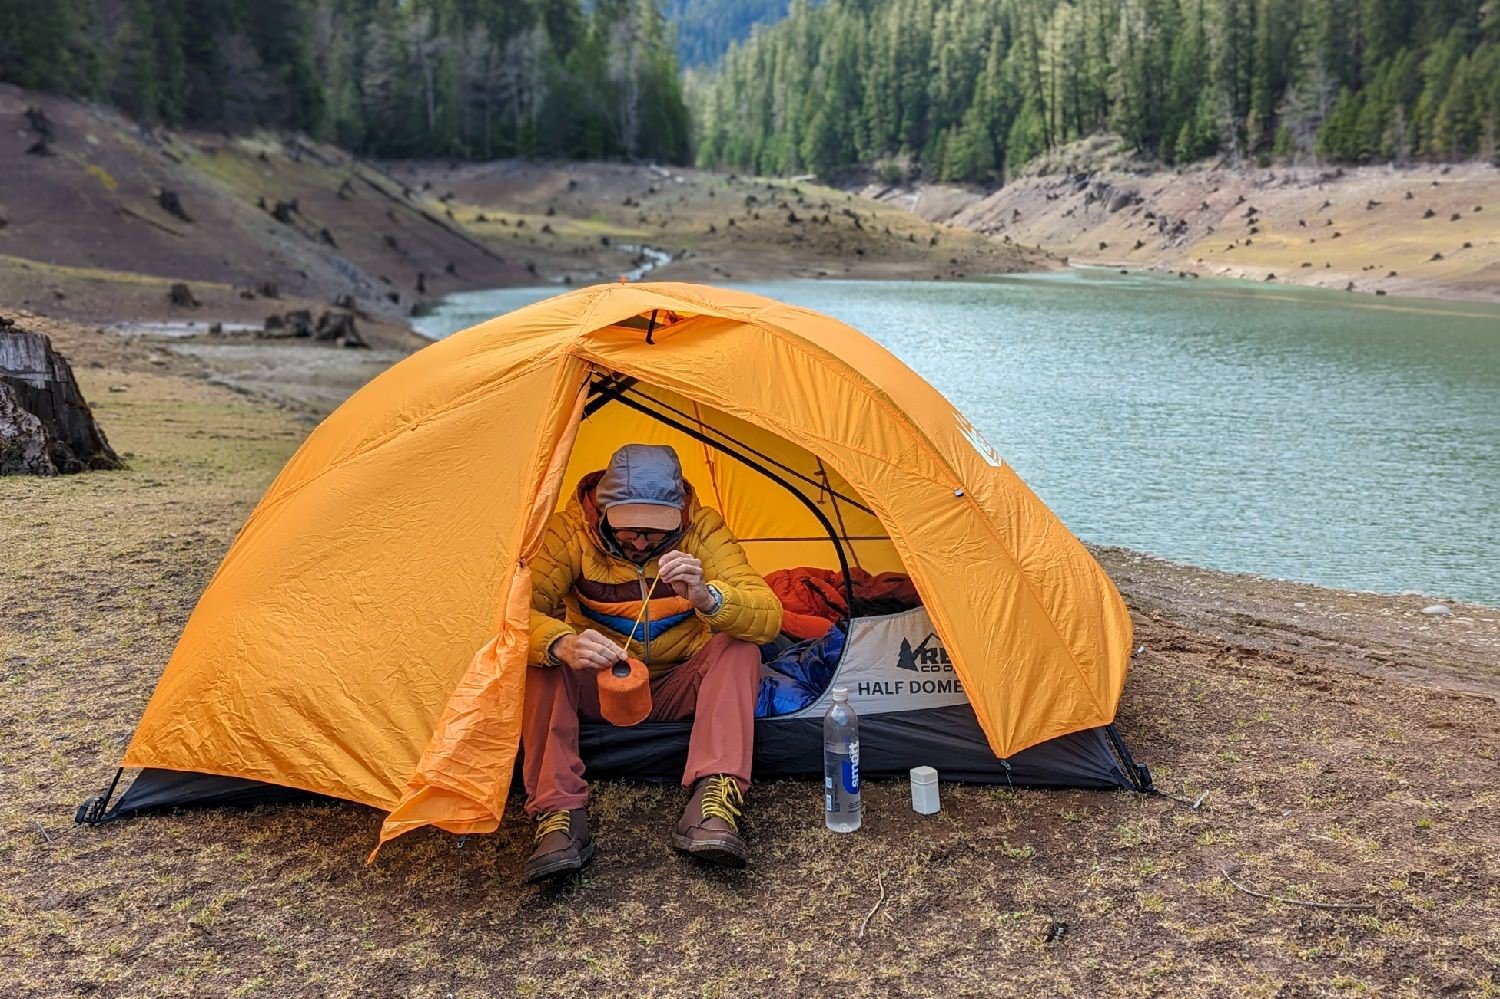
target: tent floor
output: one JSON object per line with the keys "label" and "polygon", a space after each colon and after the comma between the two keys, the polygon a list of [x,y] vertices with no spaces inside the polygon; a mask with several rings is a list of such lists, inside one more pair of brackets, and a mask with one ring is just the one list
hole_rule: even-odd
{"label": "tent floor", "polygon": [[[1145,792],[1152,789],[1149,769],[1134,762],[1113,724],[1072,733],[1029,748],[1003,761],[992,755],[970,707],[958,706],[871,715],[861,719],[861,772],[867,776],[904,776],[912,766],[934,766],[943,780],[1025,787],[1114,788]],[[145,768],[111,809],[92,797],[79,808],[76,821],[94,824],[154,811],[193,806],[237,806],[331,800],[310,792],[242,778]],[[665,723],[646,723],[630,728],[588,723],[581,728],[580,749],[590,778],[676,783],[685,765],[691,721]],[[822,718],[787,717],[763,719],[756,723],[755,778],[822,777]]]}

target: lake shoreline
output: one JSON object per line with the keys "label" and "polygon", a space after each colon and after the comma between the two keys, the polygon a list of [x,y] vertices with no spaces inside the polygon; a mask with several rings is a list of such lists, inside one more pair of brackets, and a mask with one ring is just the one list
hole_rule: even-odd
{"label": "lake shoreline", "polygon": [[[126,337],[73,323],[23,314],[21,324],[48,333],[80,375],[126,358],[152,365],[154,371],[224,389],[248,404],[289,413],[300,425],[311,428],[358,388],[407,354],[397,350],[350,351],[303,342],[268,344],[228,344],[217,338],[184,339],[143,336]],[[1340,625],[1341,643],[1358,647],[1363,630],[1375,641],[1374,623],[1393,619],[1423,627],[1495,625],[1500,609],[1441,595],[1353,590],[1242,572],[1224,571],[1117,546],[1088,544],[1124,592],[1129,586],[1122,579],[1137,582],[1157,607],[1208,628],[1210,615],[1200,599],[1205,589],[1221,594],[1225,605],[1241,601],[1258,620],[1279,622],[1291,630],[1305,626],[1302,602],[1336,609],[1345,614],[1353,606],[1364,625]],[[102,409],[105,433],[109,432],[107,403],[131,397],[123,391],[102,394],[97,387],[86,396],[96,409]],[[1476,654],[1486,650],[1500,676],[1500,627],[1496,626],[1494,645],[1475,647]],[[1424,617],[1419,611],[1436,604],[1448,606],[1453,615],[1440,618]],[[1389,645],[1394,640],[1381,629],[1377,645]]]}

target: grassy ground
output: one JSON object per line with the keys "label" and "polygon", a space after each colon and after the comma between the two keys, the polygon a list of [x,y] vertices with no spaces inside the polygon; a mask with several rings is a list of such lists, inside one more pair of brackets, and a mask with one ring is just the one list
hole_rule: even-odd
{"label": "grassy ground", "polygon": [[[516,820],[458,850],[452,837],[428,831],[398,841],[365,866],[381,816],[347,805],[186,813],[89,829],[72,825],[73,807],[107,780],[194,602],[255,499],[308,429],[306,412],[269,406],[204,381],[187,359],[76,327],[49,326],[129,471],[48,480],[0,479],[0,769],[0,974],[6,996],[440,996],[633,994],[670,996],[1317,995],[1500,995],[1500,732],[1493,698],[1451,689],[1411,634],[1401,664],[1423,681],[1355,670],[1303,631],[1280,633],[1173,601],[1174,567],[1132,562],[1125,583],[1142,646],[1126,690],[1119,724],[1137,756],[1177,798],[944,786],[944,811],[927,819],[911,813],[904,782],[870,785],[865,830],[840,839],[822,831],[817,788],[802,781],[757,786],[750,799],[754,864],[744,873],[705,872],[673,855],[666,838],[683,800],[679,790],[620,785],[601,787],[592,812],[601,854],[583,877],[547,891],[516,886],[530,831]],[[1328,624],[1354,646],[1379,597],[1341,605]],[[1445,626],[1493,636],[1497,612],[1463,607]],[[1493,683],[1500,660],[1469,663],[1471,674]]]}

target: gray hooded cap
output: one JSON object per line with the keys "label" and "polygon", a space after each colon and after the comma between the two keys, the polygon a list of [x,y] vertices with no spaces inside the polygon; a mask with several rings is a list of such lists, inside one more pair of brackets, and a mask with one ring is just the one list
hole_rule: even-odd
{"label": "gray hooded cap", "polygon": [[612,455],[604,474],[595,487],[594,495],[596,504],[605,514],[612,507],[624,504],[636,504],[670,508],[680,511],[685,507],[686,499],[680,462],[672,447],[665,445],[629,444],[621,447]]}

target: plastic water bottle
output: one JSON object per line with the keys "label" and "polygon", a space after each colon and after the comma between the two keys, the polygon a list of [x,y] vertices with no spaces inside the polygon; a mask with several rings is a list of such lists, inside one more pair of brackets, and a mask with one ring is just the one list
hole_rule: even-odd
{"label": "plastic water bottle", "polygon": [[825,823],[829,830],[841,833],[852,832],[860,828],[862,814],[860,786],[858,719],[848,702],[848,689],[839,685],[832,690],[832,702],[824,718],[825,794]]}

